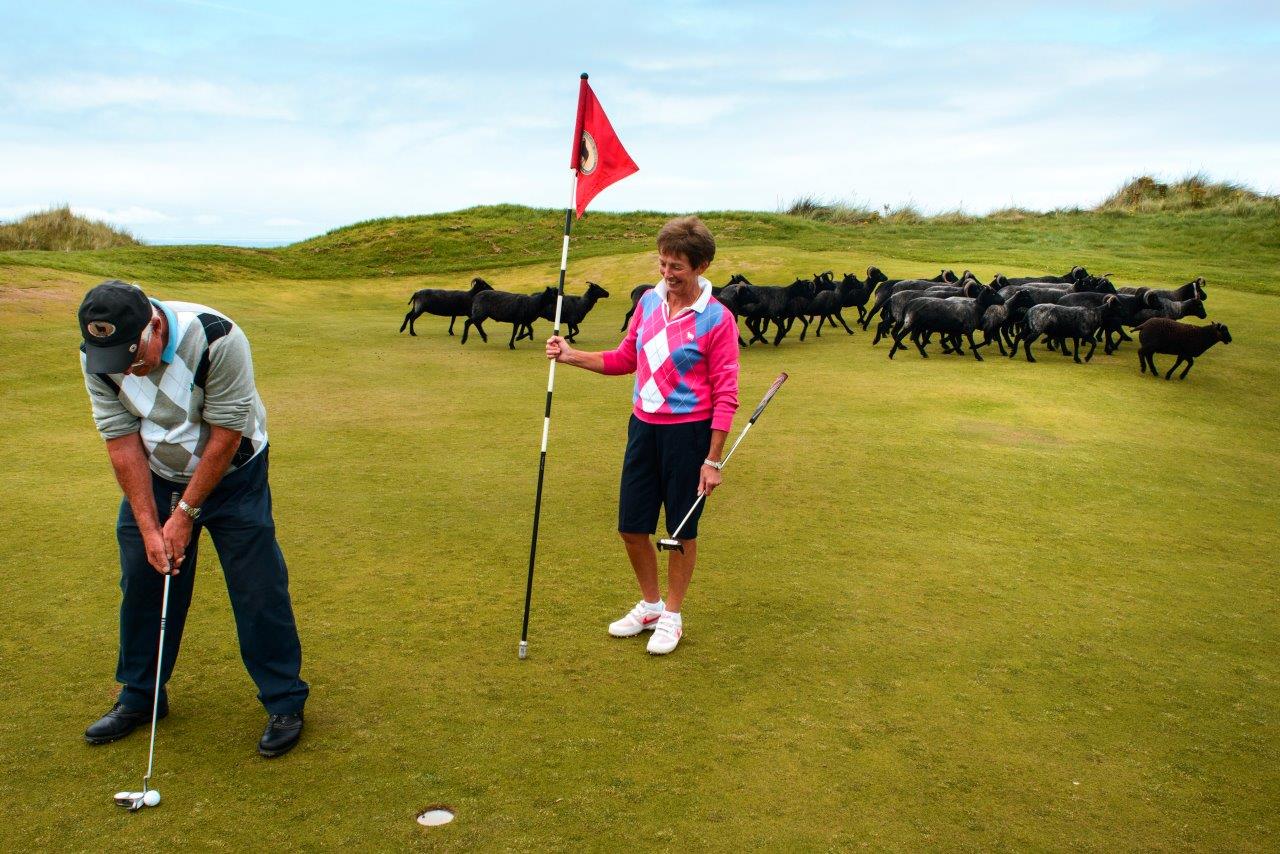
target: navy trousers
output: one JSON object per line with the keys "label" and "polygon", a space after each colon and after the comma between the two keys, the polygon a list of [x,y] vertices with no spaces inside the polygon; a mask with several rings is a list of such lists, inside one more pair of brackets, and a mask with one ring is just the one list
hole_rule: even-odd
{"label": "navy trousers", "polygon": [[[223,477],[204,503],[179,574],[171,578],[161,685],[162,694],[174,668],[193,591],[200,531],[207,528],[221,562],[237,627],[241,657],[258,690],[258,698],[270,714],[292,714],[302,711],[310,688],[300,677],[301,648],[288,591],[287,568],[275,536],[268,479],[268,448],[248,463]],[[128,500],[121,503],[117,527],[121,564],[120,647],[116,678],[124,687],[118,700],[129,709],[150,709],[154,692],[160,615],[164,579],[147,561],[144,545]],[[170,482],[152,473],[152,487],[162,522],[167,518],[172,494],[181,494],[186,484]]]}

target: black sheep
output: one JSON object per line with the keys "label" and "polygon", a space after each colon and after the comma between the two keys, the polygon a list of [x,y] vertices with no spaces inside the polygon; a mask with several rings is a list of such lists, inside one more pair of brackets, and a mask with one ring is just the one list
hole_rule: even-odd
{"label": "black sheep", "polygon": [[1192,299],[1207,300],[1207,295],[1205,291],[1205,280],[1202,276],[1175,289],[1153,289],[1129,287],[1121,287],[1118,292],[1123,294],[1138,295],[1142,292],[1149,292],[1164,300],[1173,301],[1180,301]]}
{"label": "black sheep", "polygon": [[557,288],[547,287],[540,294],[528,295],[492,290],[479,292],[473,300],[470,316],[465,323],[462,338],[463,345],[467,342],[470,328],[474,326],[487,344],[487,336],[481,324],[488,319],[513,324],[509,348],[514,349],[517,333],[526,327],[531,329],[533,322],[537,320],[546,306],[553,306],[557,297]]}
{"label": "black sheep", "polygon": [[[1109,316],[1107,323],[1099,330],[1099,335],[1105,335],[1104,353],[1109,355],[1117,350],[1120,342],[1132,340],[1124,331],[1123,326],[1132,323],[1136,313],[1144,307],[1145,288],[1138,288],[1139,294],[1115,294],[1118,309],[1114,315]],[[1097,307],[1107,300],[1110,295],[1094,292],[1068,293],[1059,301],[1058,305]],[[1119,340],[1113,340],[1113,336],[1117,336]]]}
{"label": "black sheep", "polygon": [[454,336],[454,322],[458,316],[469,317],[473,299],[476,294],[485,290],[493,290],[491,286],[479,277],[472,279],[471,288],[467,291],[432,289],[417,290],[410,299],[411,310],[406,314],[399,332],[403,332],[407,326],[411,335],[416,337],[414,322],[421,314],[426,313],[438,316],[446,316],[450,318],[448,334]]}
{"label": "black sheep", "polygon": [[[759,304],[759,296],[754,287],[747,283],[734,282],[723,287],[716,298],[734,315],[735,320],[743,316],[744,312],[752,309]],[[739,333],[738,341],[739,347],[746,347],[747,343]]]}
{"label": "black sheep", "polygon": [[1025,353],[1027,361],[1034,362],[1030,347],[1042,334],[1057,341],[1063,355],[1067,355],[1066,340],[1071,339],[1074,345],[1073,358],[1076,363],[1081,363],[1079,352],[1080,340],[1088,340],[1090,347],[1084,362],[1089,362],[1096,348],[1096,332],[1101,327],[1105,327],[1119,310],[1119,301],[1115,295],[1111,295],[1099,306],[1068,306],[1053,304],[1039,304],[1028,309],[1023,327],[1014,343],[1014,348],[1011,357],[1016,356],[1018,341],[1025,341]]}
{"label": "black sheep", "polygon": [[640,299],[649,290],[654,288],[655,284],[639,284],[634,287],[630,293],[631,305],[624,317],[620,331],[626,331]]}
{"label": "black sheep", "polygon": [[1174,320],[1179,320],[1185,317],[1192,316],[1205,320],[1207,316],[1202,299],[1196,298],[1191,298],[1183,300],[1170,300],[1161,298],[1154,292],[1149,292],[1144,296],[1145,307],[1135,313],[1129,325],[1134,328],[1143,324],[1146,320],[1156,317],[1161,317]]}
{"label": "black sheep", "polygon": [[800,319],[802,323],[801,341],[810,323],[807,316],[808,308],[815,295],[815,285],[813,280],[801,279],[797,278],[791,285],[777,287],[769,286],[755,286],[767,308],[769,319],[778,327],[773,343],[778,346],[791,329],[795,320]]}
{"label": "black sheep", "polygon": [[[584,295],[578,296],[565,294],[561,311],[561,321],[567,328],[566,340],[570,343],[574,343],[580,325],[599,299],[609,297],[608,291],[596,283],[588,282],[588,288]],[[545,306],[539,316],[543,319],[554,322],[555,318],[555,300]],[[517,338],[517,341],[526,336],[532,338],[533,330],[529,325]]]}
{"label": "black sheep", "polygon": [[975,360],[983,361],[972,335],[979,326],[988,307],[1003,300],[994,290],[971,281],[965,291],[966,297],[950,298],[918,297],[907,304],[900,328],[895,332],[893,345],[889,354],[892,359],[896,349],[906,349],[901,343],[902,338],[910,334],[922,357],[928,358],[925,349],[926,337],[929,333],[937,332],[945,336],[966,336]]}
{"label": "black sheep", "polygon": [[898,283],[888,301],[882,308],[881,319],[872,342],[873,347],[883,338],[896,335],[901,329],[906,307],[913,299],[925,296],[941,299],[963,295],[965,286],[971,283],[979,284],[969,271],[965,271],[965,279],[961,279],[961,284],[938,284],[932,281],[906,280]]}
{"label": "black sheep", "polygon": [[859,324],[866,314],[865,306],[874,289],[876,282],[872,277],[872,271],[879,275],[883,281],[883,273],[873,266],[868,268],[866,282],[860,281],[854,273],[845,273],[840,284],[843,290],[842,308],[857,308],[859,316]]}
{"label": "black sheep", "polygon": [[747,289],[738,293],[751,292],[750,300],[744,302],[740,296],[738,300],[740,311],[735,311],[736,315],[743,320],[752,335],[746,342],[747,346],[757,340],[765,342],[764,333],[768,330],[771,308],[769,302],[759,288],[749,281],[743,274],[734,273],[725,288],[736,286]]}
{"label": "black sheep", "polygon": [[1025,312],[1034,304],[1030,294],[1023,292],[1018,292],[1002,303],[997,303],[988,307],[983,315],[980,326],[984,334],[984,341],[979,346],[987,346],[994,340],[998,345],[1001,355],[1007,355],[1006,345],[1013,346],[1012,328],[1014,324],[1022,322]]}
{"label": "black sheep", "polygon": [[[931,279],[882,279],[875,291],[875,296],[872,307],[861,321],[864,330],[868,329],[872,319],[883,310],[885,305],[896,291],[912,289],[921,290],[938,283],[954,284],[959,282],[959,278],[950,269],[943,269],[938,276]],[[875,268],[868,268],[868,279],[872,269],[880,276],[885,275]]]}
{"label": "black sheep", "polygon": [[[823,323],[829,323],[833,328],[837,321],[843,326],[848,334],[852,334],[853,330],[845,323],[841,313],[843,296],[838,287],[834,289],[826,288],[818,291],[809,302],[806,311],[806,316],[810,324],[816,318],[818,322],[815,332],[815,337],[819,337]],[[805,339],[803,330],[800,339]]]}
{"label": "black sheep", "polygon": [[1039,276],[1006,278],[1006,283],[1012,285],[1034,283],[1064,283],[1069,284],[1086,279],[1089,275],[1084,267],[1076,265],[1064,275],[1047,274]]}
{"label": "black sheep", "polygon": [[1225,344],[1231,343],[1232,339],[1226,325],[1216,322],[1201,327],[1166,318],[1151,318],[1138,327],[1140,364],[1143,374],[1150,366],[1152,378],[1159,374],[1153,356],[1157,353],[1177,356],[1177,360],[1165,375],[1167,381],[1184,360],[1187,366],[1179,376],[1184,379],[1194,363],[1194,360],[1219,341]]}

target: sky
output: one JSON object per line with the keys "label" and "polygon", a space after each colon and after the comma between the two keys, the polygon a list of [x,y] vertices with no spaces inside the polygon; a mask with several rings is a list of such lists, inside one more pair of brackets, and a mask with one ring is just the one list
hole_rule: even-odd
{"label": "sky", "polygon": [[371,217],[439,212],[495,202],[564,208],[569,198],[569,157],[579,72],[589,71],[593,88],[640,171],[596,197],[592,210],[780,210],[802,195],[871,206],[914,204],[926,212],[1092,205],[1138,173],[1174,179],[1195,172],[1280,192],[1280,3],[804,2],[455,2],[210,0],[0,1],[0,221],[57,204],[126,227],[146,242],[201,241],[249,243],[300,239]]}

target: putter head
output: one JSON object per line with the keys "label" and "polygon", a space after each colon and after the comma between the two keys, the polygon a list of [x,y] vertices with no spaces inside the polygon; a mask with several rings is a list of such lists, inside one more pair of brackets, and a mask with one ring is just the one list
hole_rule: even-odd
{"label": "putter head", "polygon": [[145,793],[137,792],[126,792],[118,792],[114,797],[115,804],[130,811],[136,811],[141,809],[144,805],[143,798]]}
{"label": "putter head", "polygon": [[684,554],[684,547],[678,540],[671,538],[662,538],[657,541],[657,549],[660,551],[679,551]]}

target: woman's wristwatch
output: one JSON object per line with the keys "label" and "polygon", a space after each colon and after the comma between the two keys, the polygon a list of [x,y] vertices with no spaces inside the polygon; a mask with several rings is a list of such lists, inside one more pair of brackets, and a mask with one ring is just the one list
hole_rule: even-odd
{"label": "woman's wristwatch", "polygon": [[709,466],[718,470],[722,470],[724,463],[721,461],[714,461],[708,458],[704,460],[704,465]]}

